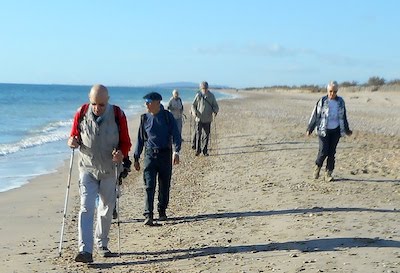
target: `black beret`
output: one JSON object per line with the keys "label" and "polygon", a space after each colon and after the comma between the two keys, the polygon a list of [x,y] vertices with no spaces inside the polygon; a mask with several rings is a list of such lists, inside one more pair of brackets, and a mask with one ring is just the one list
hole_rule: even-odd
{"label": "black beret", "polygon": [[152,92],[147,94],[143,97],[143,99],[147,99],[155,101],[160,101],[162,100],[162,96],[158,93],[156,92]]}

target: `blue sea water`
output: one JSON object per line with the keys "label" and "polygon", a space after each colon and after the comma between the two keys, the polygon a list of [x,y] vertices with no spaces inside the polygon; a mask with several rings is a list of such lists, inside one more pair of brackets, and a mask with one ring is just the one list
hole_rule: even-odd
{"label": "blue sea water", "polygon": [[[0,193],[18,187],[28,182],[33,177],[53,172],[63,164],[64,160],[69,158],[71,150],[65,144],[70,131],[74,114],[79,106],[88,101],[88,94],[90,86],[58,85],[5,84],[0,84],[0,101],[2,105],[2,114],[0,118]],[[118,105],[123,109],[128,118],[145,111],[142,96],[151,91],[158,91],[163,97],[163,104],[167,103],[171,95],[172,89],[147,87],[108,87],[110,95],[110,103]],[[179,89],[180,95],[184,102],[191,102],[197,90],[189,89]],[[226,94],[215,92],[217,99],[228,98]],[[133,145],[135,141],[135,136],[131,136]]]}

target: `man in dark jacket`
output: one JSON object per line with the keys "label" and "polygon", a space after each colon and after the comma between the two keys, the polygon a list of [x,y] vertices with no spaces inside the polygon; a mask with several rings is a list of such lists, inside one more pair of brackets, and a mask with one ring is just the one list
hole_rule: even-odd
{"label": "man in dark jacket", "polygon": [[[153,218],[154,200],[157,175],[159,184],[158,203],[157,207],[160,221],[167,220],[166,210],[169,202],[170,184],[172,172],[172,164],[179,164],[179,153],[181,149],[181,136],[173,116],[169,111],[165,110],[161,103],[162,98],[159,93],[153,92],[144,96],[145,104],[148,112],[142,115],[134,154],[134,167],[138,172],[140,169],[139,159],[144,147],[145,148],[143,177],[146,191],[144,213],[145,219],[144,224],[149,226],[153,225]],[[172,144],[174,144],[174,151],[172,154]]]}

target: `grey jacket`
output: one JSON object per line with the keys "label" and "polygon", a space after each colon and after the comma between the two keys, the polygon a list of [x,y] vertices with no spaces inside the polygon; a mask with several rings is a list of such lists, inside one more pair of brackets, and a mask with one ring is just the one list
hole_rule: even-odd
{"label": "grey jacket", "polygon": [[113,149],[118,147],[119,141],[119,133],[118,126],[115,121],[113,106],[108,104],[105,113],[96,121],[92,111],[92,106],[90,105],[88,110],[82,120],[80,124],[81,139],[79,169],[82,172],[90,172],[96,179],[100,180],[115,175],[114,163],[112,161],[112,155]]}
{"label": "grey jacket", "polygon": [[207,94],[203,94],[199,91],[196,95],[192,104],[191,108],[192,114],[196,116],[195,120],[198,122],[207,123],[212,122],[213,117],[212,116],[213,113],[217,114],[219,110],[219,107],[214,95],[209,91],[208,90]]}
{"label": "grey jacket", "polygon": [[180,119],[182,118],[183,110],[183,104],[181,98],[178,97],[176,100],[173,96],[169,101],[168,104],[167,108],[173,115],[175,119]]}

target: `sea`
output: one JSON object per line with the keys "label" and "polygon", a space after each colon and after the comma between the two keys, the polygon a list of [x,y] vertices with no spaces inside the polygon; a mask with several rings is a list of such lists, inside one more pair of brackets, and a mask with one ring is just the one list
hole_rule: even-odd
{"label": "sea", "polygon": [[[74,114],[79,107],[88,101],[88,94],[91,86],[67,85],[6,84],[0,83],[0,100],[2,107],[0,118],[0,192],[6,191],[20,187],[25,184],[31,179],[38,176],[54,172],[63,164],[65,160],[70,158],[71,150],[66,144],[71,128]],[[172,92],[172,88],[152,87],[116,87],[108,87],[110,98],[109,103],[118,105],[123,109],[128,119],[146,111],[142,97],[153,90],[162,94],[164,106],[168,102]],[[179,93],[183,102],[191,102],[198,90],[180,88]],[[217,100],[231,97],[227,94],[213,91]],[[131,140],[134,146],[136,139],[131,134]]]}

